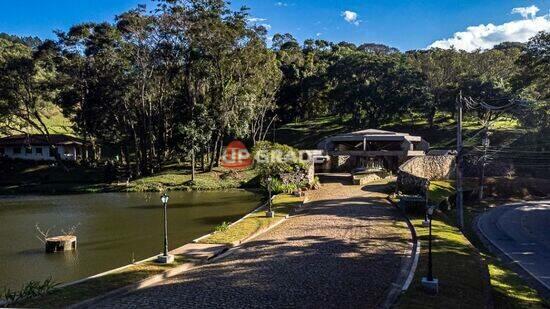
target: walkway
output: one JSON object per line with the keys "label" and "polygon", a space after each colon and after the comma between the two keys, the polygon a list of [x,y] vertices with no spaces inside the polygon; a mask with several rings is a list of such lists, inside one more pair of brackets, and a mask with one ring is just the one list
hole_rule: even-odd
{"label": "walkway", "polygon": [[338,183],[331,183],[310,194],[310,202],[302,211],[274,229],[247,243],[223,260],[202,266],[157,285],[119,298],[107,300],[97,307],[155,307],[208,308],[216,307],[235,308],[266,307],[270,308],[291,307],[325,308],[330,307],[373,307],[384,300],[385,293],[397,275],[405,252],[410,250],[410,233],[405,223],[398,219],[398,213],[384,200],[385,194],[364,191],[358,186],[344,186]]}
{"label": "walkway", "polygon": [[483,234],[501,251],[505,253],[513,262],[517,263],[540,283],[541,286],[547,290],[545,294],[550,295],[550,200],[545,201],[528,202],[498,207],[480,217],[478,226]]}

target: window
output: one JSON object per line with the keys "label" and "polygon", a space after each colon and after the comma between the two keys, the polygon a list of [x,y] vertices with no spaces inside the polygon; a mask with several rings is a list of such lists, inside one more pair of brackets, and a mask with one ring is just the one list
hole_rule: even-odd
{"label": "window", "polygon": [[16,154],[21,154],[21,148],[19,147],[14,147],[13,149],[13,153]]}
{"label": "window", "polygon": [[55,157],[56,155],[56,153],[57,149],[55,148],[49,148],[49,156],[51,157]]}
{"label": "window", "polygon": [[5,149],[4,148],[0,148],[0,155],[4,155],[5,153]]}
{"label": "window", "polygon": [[39,147],[35,148],[36,155],[37,154],[42,155],[43,151],[42,147]]}
{"label": "window", "polygon": [[32,154],[32,147],[28,146],[30,147],[25,147],[25,153],[28,154]]}

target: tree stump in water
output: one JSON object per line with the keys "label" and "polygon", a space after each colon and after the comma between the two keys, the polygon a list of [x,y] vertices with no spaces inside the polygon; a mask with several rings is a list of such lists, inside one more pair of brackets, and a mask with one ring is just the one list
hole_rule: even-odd
{"label": "tree stump in water", "polygon": [[46,253],[52,253],[59,252],[76,250],[77,244],[77,236],[58,236],[46,238],[45,245],[45,249]]}

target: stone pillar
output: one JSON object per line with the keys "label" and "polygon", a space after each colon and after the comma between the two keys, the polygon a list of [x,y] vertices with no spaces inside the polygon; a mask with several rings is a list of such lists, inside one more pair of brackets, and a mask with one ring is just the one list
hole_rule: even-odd
{"label": "stone pillar", "polygon": [[57,236],[55,237],[46,238],[45,245],[45,249],[46,253],[52,253],[59,252],[76,250],[77,246],[77,236]]}

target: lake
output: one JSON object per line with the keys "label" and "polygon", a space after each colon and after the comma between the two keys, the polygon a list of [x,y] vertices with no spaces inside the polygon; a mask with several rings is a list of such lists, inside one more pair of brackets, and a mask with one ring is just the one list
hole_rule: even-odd
{"label": "lake", "polygon": [[[17,288],[31,280],[44,280],[50,276],[57,282],[67,282],[79,279],[150,257],[162,252],[163,244],[163,224],[162,207],[159,193],[102,193],[75,195],[0,197],[0,292],[3,287]],[[170,250],[183,245],[198,237],[210,232],[218,225],[225,221],[235,221],[258,206],[262,197],[256,193],[240,190],[218,192],[169,192],[170,198],[168,205],[168,232]],[[44,246],[38,238],[37,223],[43,231],[50,229],[50,236],[61,234],[62,228],[66,231],[77,224],[78,251],[49,254],[44,253]]]}

